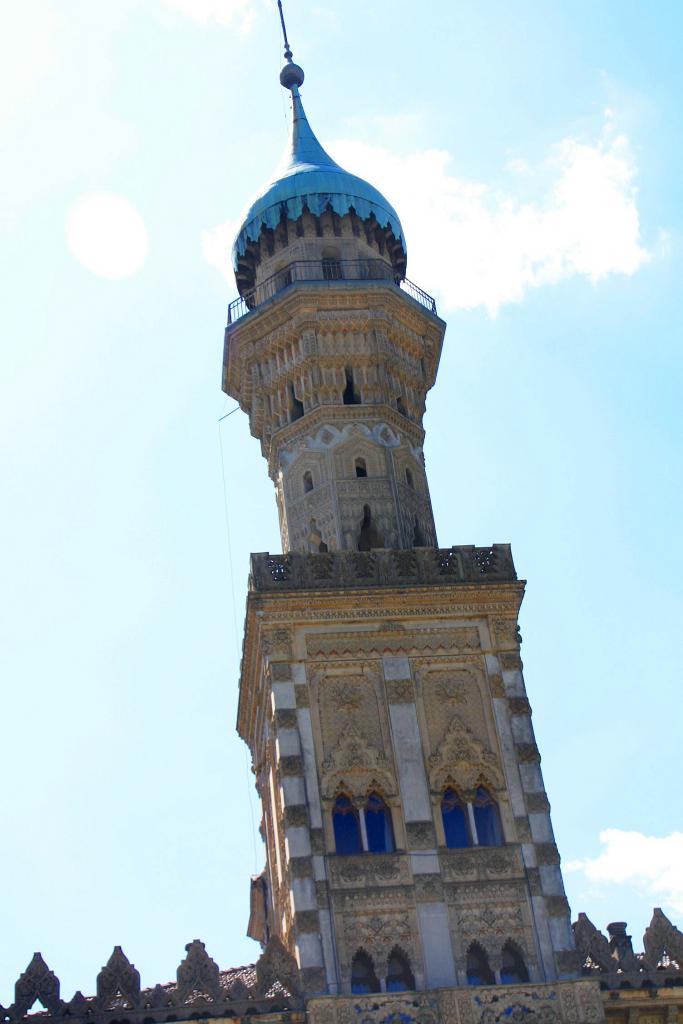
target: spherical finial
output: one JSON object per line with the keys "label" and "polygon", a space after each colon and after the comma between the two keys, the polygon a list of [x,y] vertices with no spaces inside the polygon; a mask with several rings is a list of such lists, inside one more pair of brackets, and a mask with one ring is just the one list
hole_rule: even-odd
{"label": "spherical finial", "polygon": [[280,73],[280,82],[283,87],[291,90],[294,86],[299,87],[304,83],[304,73],[302,68],[298,65],[290,61],[282,69]]}

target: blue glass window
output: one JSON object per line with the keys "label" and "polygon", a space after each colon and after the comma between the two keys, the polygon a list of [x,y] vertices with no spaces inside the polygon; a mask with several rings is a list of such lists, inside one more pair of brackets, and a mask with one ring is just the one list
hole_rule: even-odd
{"label": "blue glass window", "polygon": [[387,992],[398,991],[415,990],[415,981],[407,957],[400,951],[395,949],[389,956],[386,983],[386,988]]}
{"label": "blue glass window", "polygon": [[358,951],[353,958],[352,964],[351,983],[352,992],[359,994],[375,992],[380,992],[380,987],[379,982],[375,974],[373,962],[369,955],[362,951]]}
{"label": "blue glass window", "polygon": [[361,834],[357,812],[348,796],[341,795],[336,798],[332,816],[335,840],[335,846],[337,854],[358,854],[362,852]]}
{"label": "blue glass window", "polygon": [[514,984],[527,983],[529,979],[528,971],[521,955],[515,947],[510,943],[506,943],[503,947],[502,951],[501,980],[504,984]]}
{"label": "blue glass window", "polygon": [[365,809],[365,820],[369,853],[393,852],[395,848],[391,814],[383,799],[376,793],[371,793],[368,797]]}
{"label": "blue glass window", "polygon": [[464,848],[472,845],[466,808],[456,791],[449,787],[444,792],[441,804],[442,817],[446,844],[447,848]]}
{"label": "blue glass window", "polygon": [[495,978],[491,970],[486,953],[477,943],[473,943],[468,951],[466,968],[468,985],[491,985],[495,984]]}
{"label": "blue glass window", "polygon": [[479,787],[476,792],[475,799],[473,805],[475,824],[479,845],[488,846],[498,846],[503,844],[503,836],[498,806],[485,788]]}

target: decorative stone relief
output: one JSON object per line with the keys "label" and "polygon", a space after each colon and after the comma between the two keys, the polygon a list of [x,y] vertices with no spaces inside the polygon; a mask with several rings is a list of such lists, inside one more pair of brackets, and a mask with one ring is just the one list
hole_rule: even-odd
{"label": "decorative stone relief", "polygon": [[451,782],[467,797],[473,794],[479,784],[484,783],[495,792],[500,792],[504,787],[503,779],[496,756],[481,742],[465,724],[459,716],[455,715],[451,719],[446,732],[438,748],[428,759],[430,782],[433,792],[440,792],[446,783]]}
{"label": "decorative stone relief", "polygon": [[406,824],[406,832],[408,849],[412,850],[433,849],[436,847],[436,838],[434,826],[432,821],[423,821],[421,822],[410,822]]}
{"label": "decorative stone relief", "polygon": [[140,1002],[140,977],[139,973],[124,954],[120,946],[116,946],[106,965],[102,969],[97,978],[97,998],[101,1010],[106,1010],[123,1007],[134,1009],[138,1007]]}
{"label": "decorative stone relief", "polygon": [[177,989],[179,1001],[184,1003],[189,1000],[196,1002],[198,996],[204,1000],[213,1001],[220,999],[221,995],[218,966],[207,953],[204,943],[199,940],[194,940],[185,947],[187,955],[177,969]]}
{"label": "decorative stone relief", "polygon": [[395,784],[390,762],[384,752],[368,742],[355,724],[350,724],[342,733],[336,746],[322,762],[321,790],[323,797],[331,800],[341,788],[347,791],[354,797],[362,799],[371,788],[379,788],[387,797],[395,795]]}
{"label": "decorative stone relief", "polygon": [[389,680],[385,683],[387,699],[390,704],[411,703],[415,701],[415,695],[412,681],[407,678],[402,680]]}
{"label": "decorative stone relief", "polygon": [[[342,657],[364,655],[402,654],[457,651],[480,650],[479,633],[477,629],[468,627],[453,630],[434,628],[415,631],[409,630],[397,631],[393,628],[390,632],[386,627],[377,631],[342,632],[327,634],[308,634],[306,641],[308,656],[314,658]],[[362,567],[365,563],[365,553],[361,553],[358,562]]]}
{"label": "decorative stone relief", "polygon": [[283,944],[277,937],[273,936],[269,940],[264,951],[256,963],[257,991],[261,994],[265,994],[277,980],[288,990],[294,995],[300,994],[301,986],[299,971],[296,961]]}
{"label": "decorative stone relief", "polygon": [[412,879],[407,858],[398,854],[374,854],[365,856],[338,856],[329,860],[330,883],[336,887],[362,888],[375,885],[382,886],[389,884],[410,884]]}

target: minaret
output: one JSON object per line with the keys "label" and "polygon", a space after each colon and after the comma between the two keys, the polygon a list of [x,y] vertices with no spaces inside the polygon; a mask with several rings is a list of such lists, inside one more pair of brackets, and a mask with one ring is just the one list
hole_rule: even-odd
{"label": "minaret", "polygon": [[277,936],[296,959],[312,1019],[347,1021],[344,999],[372,993],[428,992],[437,1019],[485,1020],[526,1004],[532,1020],[599,1020],[603,1014],[596,985],[577,980],[570,919],[522,674],[517,618],[524,591],[507,546],[438,548],[422,451],[426,393],[434,385],[445,328],[433,299],[406,279],[406,243],[398,215],[376,188],[344,170],[323,150],[306,119],[300,93],[304,75],[288,48],[280,82],[292,95],[292,135],[282,164],[245,215],[232,252],[240,298],[231,305],[225,341],[224,390],[248,413],[276,488],[284,553],[252,555],[237,728],[250,747],[262,809],[267,868],[253,886],[251,933],[264,943]]}

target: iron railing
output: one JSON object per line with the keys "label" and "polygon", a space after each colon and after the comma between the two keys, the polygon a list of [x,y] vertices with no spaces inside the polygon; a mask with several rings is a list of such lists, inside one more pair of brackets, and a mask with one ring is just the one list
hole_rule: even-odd
{"label": "iron railing", "polygon": [[228,311],[228,326],[291,286],[300,283],[325,283],[335,287],[339,282],[358,281],[382,281],[401,288],[432,313],[437,313],[435,299],[408,279],[397,276],[390,265],[381,259],[342,260],[331,258],[324,258],[320,260],[302,260],[293,262],[262,282],[253,289],[231,302]]}

